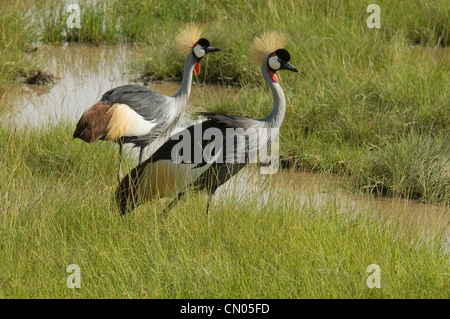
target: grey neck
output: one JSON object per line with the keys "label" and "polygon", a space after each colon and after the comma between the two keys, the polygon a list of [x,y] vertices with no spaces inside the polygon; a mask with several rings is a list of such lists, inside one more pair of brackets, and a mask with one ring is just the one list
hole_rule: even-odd
{"label": "grey neck", "polygon": [[280,128],[285,115],[286,103],[285,96],[283,90],[279,84],[273,81],[270,76],[269,69],[266,62],[262,66],[262,71],[263,77],[269,86],[272,92],[274,101],[273,107],[271,113],[265,118],[261,120],[266,123],[269,128]]}
{"label": "grey neck", "polygon": [[194,52],[190,52],[187,57],[184,66],[184,70],[182,82],[181,86],[178,92],[173,96],[176,100],[176,104],[181,107],[184,107],[187,103],[191,90],[193,71],[196,61],[196,59],[193,53]]}

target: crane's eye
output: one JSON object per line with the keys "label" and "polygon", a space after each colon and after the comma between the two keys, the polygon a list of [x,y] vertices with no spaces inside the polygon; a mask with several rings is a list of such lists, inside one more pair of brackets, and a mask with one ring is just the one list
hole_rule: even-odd
{"label": "crane's eye", "polygon": [[199,44],[197,44],[194,48],[193,50],[195,55],[196,55],[197,58],[202,58],[206,53],[202,46]]}
{"label": "crane's eye", "polygon": [[281,65],[279,61],[279,57],[276,55],[272,55],[274,56],[269,57],[268,62],[269,66],[274,70],[279,70],[281,66]]}

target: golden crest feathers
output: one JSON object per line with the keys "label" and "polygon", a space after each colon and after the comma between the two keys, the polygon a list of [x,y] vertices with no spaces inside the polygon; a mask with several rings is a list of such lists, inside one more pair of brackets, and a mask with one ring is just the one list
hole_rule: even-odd
{"label": "golden crest feathers", "polygon": [[175,39],[175,49],[178,54],[182,56],[186,56],[191,50],[194,45],[201,37],[203,32],[202,28],[198,25],[194,24],[188,24],[181,29],[177,35]]}
{"label": "golden crest feathers", "polygon": [[270,54],[275,51],[282,48],[289,42],[289,38],[287,34],[280,32],[266,32],[260,37],[255,37],[254,41],[251,47],[250,57],[252,62],[256,64],[260,65],[265,62]]}

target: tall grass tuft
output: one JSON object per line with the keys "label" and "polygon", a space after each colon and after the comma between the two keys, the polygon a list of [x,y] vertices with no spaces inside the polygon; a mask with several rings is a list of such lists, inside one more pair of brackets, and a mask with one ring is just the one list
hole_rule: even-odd
{"label": "tall grass tuft", "polygon": [[369,190],[388,195],[418,199],[427,202],[441,202],[447,206],[450,202],[450,146],[448,136],[440,136],[434,137],[412,133],[384,142],[381,146],[374,149],[366,159],[363,166],[358,173],[353,175],[358,184]]}

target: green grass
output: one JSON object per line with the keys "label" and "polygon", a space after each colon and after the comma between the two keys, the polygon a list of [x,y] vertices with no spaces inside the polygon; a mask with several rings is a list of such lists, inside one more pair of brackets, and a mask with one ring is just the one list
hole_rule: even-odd
{"label": "green grass", "polygon": [[[236,195],[213,207],[208,218],[204,214],[205,198],[199,193],[180,203],[167,218],[160,217],[165,201],[144,205],[125,217],[120,217],[114,201],[117,163],[117,147],[103,141],[90,145],[71,138],[74,125],[62,123],[40,128],[16,128],[0,122],[0,252],[0,297],[5,298],[129,298],[449,298],[450,284],[448,246],[444,245],[445,233],[424,239],[411,230],[400,233],[395,227],[378,222],[369,210],[356,213],[330,198],[314,208],[298,202],[287,184],[284,193],[261,207],[257,199],[237,203]],[[5,90],[9,82],[33,69],[38,63],[26,49],[29,44],[68,42],[107,44],[135,41],[149,50],[143,73],[153,74],[157,78],[180,78],[184,60],[174,54],[172,40],[182,24],[193,21],[205,25],[205,36],[224,51],[204,60],[199,81],[238,85],[243,88],[239,95],[199,105],[210,110],[262,118],[270,112],[272,98],[259,73],[259,68],[248,64],[249,45],[254,36],[268,30],[280,30],[288,33],[293,41],[286,46],[301,74],[279,74],[288,102],[287,115],[281,131],[281,156],[285,165],[308,170],[348,174],[356,187],[392,196],[416,198],[422,201],[449,204],[449,69],[448,50],[450,21],[448,1],[377,1],[381,8],[382,29],[370,31],[365,24],[367,3],[363,1],[172,1],[86,1],[81,3],[82,29],[67,30],[64,2],[54,0],[10,2],[0,0],[0,90]],[[78,264],[81,268],[81,289],[72,290],[66,287],[68,264]],[[381,267],[381,289],[368,289],[366,267],[374,263]],[[128,169],[134,165],[135,158],[125,161]]]}
{"label": "green grass", "polygon": [[[260,208],[258,198],[238,203],[234,194],[222,204],[214,204],[207,218],[204,212],[205,201],[201,194],[192,196],[178,204],[166,219],[159,215],[164,206],[163,201],[141,206],[131,214],[121,217],[113,199],[116,183],[117,147],[105,142],[98,142],[90,145],[71,138],[73,124],[57,124],[44,129],[34,128],[17,129],[0,123],[0,210],[2,214],[0,221],[0,297],[5,298],[314,298],[450,298],[449,256],[441,237],[420,238],[412,232],[399,233],[393,226],[384,225],[374,219],[370,211],[352,212],[334,200],[326,200],[315,208],[301,204],[287,186],[280,198],[273,198]],[[381,267],[381,289],[370,289],[366,287],[367,266],[374,263]],[[66,287],[67,274],[66,269],[69,264],[78,264],[81,269],[81,288],[73,290]]]}
{"label": "green grass", "polygon": [[360,169],[358,174],[353,174],[354,183],[388,196],[410,197],[427,202],[438,202],[449,203],[450,195],[450,178],[449,174],[450,162],[450,149],[449,136],[429,136],[422,134],[412,133],[386,142],[379,147],[372,150],[369,155],[362,161],[363,165]]}

